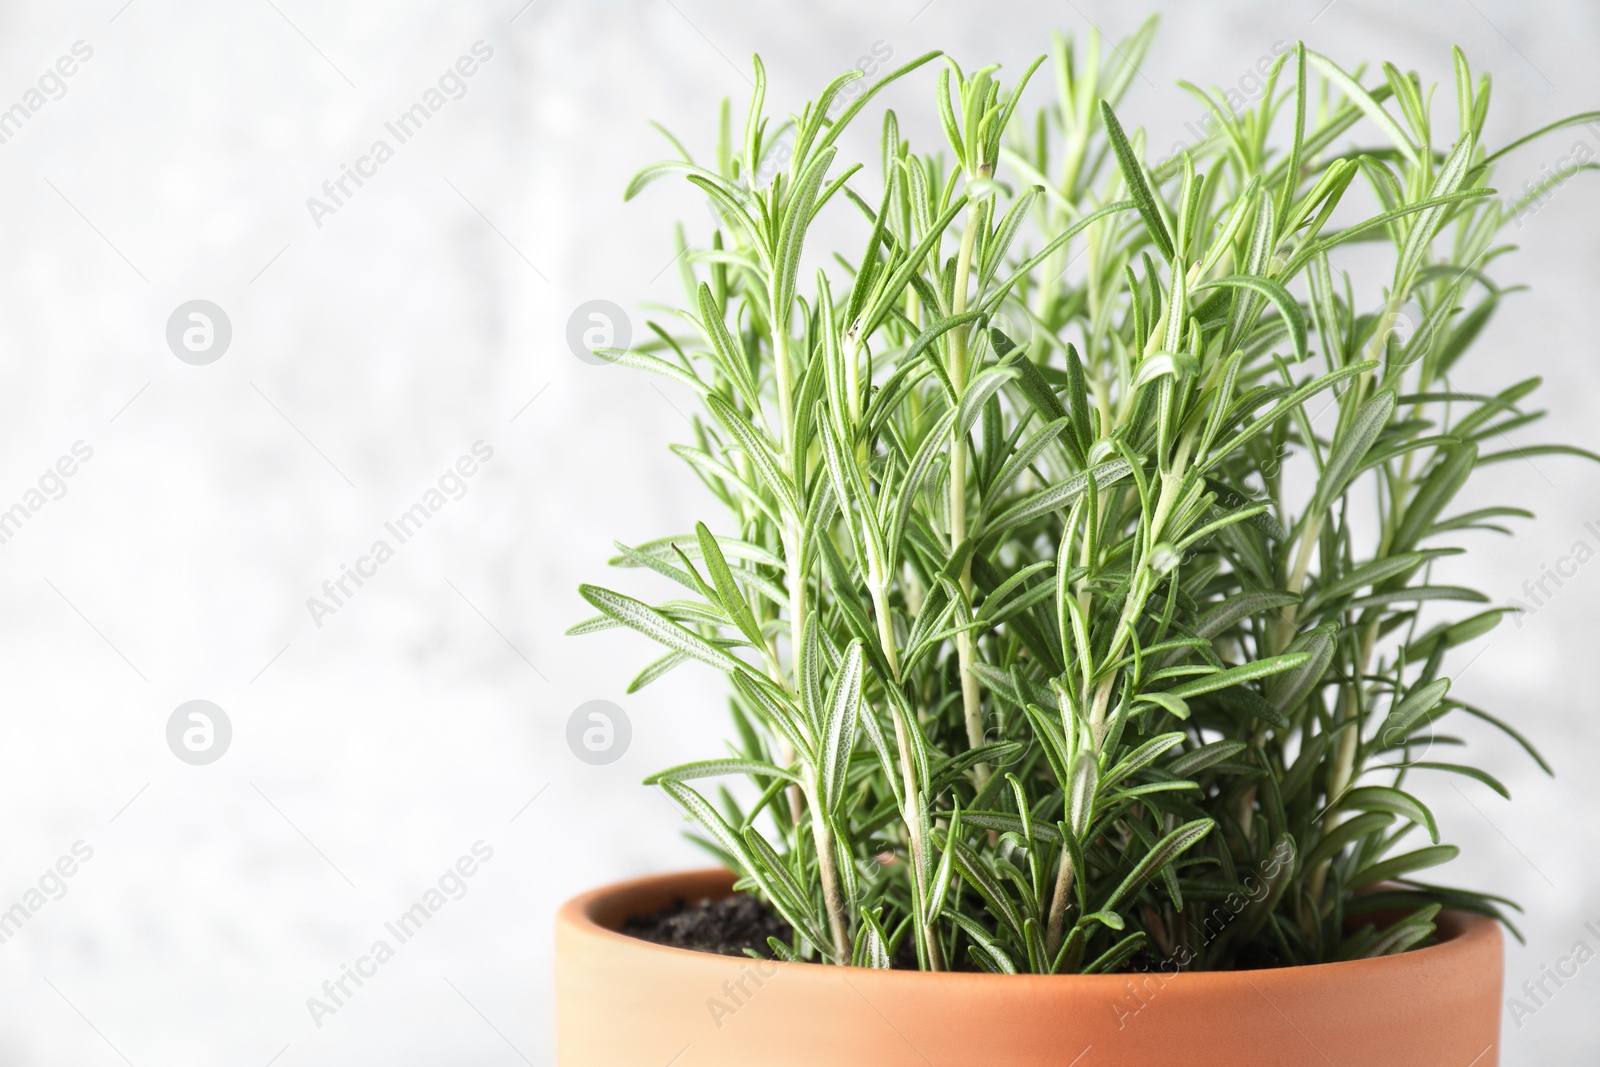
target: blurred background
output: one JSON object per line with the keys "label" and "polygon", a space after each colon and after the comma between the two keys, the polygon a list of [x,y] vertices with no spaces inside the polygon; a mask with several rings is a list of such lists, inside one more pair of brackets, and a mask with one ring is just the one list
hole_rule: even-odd
{"label": "blurred background", "polygon": [[[621,192],[636,168],[670,154],[652,119],[707,155],[724,95],[743,113],[752,51],[766,59],[769,111],[796,109],[834,75],[867,59],[894,66],[934,47],[1015,72],[1046,47],[1051,29],[1121,38],[1148,12],[1112,0],[741,4],[719,0],[368,2],[5,1],[0,13],[0,571],[0,682],[5,698],[0,761],[0,1064],[551,1064],[551,916],[562,899],[597,883],[702,864],[669,803],[637,784],[651,769],[718,753],[726,722],[720,679],[693,665],[632,697],[623,688],[654,650],[631,636],[563,637],[588,612],[574,586],[604,577],[611,544],[681,533],[717,512],[666,445],[685,436],[688,397],[647,376],[577,358],[568,337],[600,300],[626,308],[637,337],[644,305],[678,297],[671,221],[704,233],[706,205],[669,182],[624,205]],[[1488,467],[1467,504],[1518,504],[1539,513],[1512,538],[1478,538],[1448,574],[1503,603],[1559,565],[1556,594],[1455,661],[1456,694],[1505,715],[1543,748],[1558,773],[1551,781],[1509,744],[1485,735],[1478,757],[1514,791],[1514,804],[1463,778],[1415,782],[1463,854],[1442,876],[1520,900],[1527,945],[1508,942],[1508,996],[1599,930],[1600,701],[1591,682],[1600,618],[1600,566],[1578,566],[1600,548],[1600,469],[1563,458]],[[1260,59],[1300,39],[1346,65],[1387,59],[1445,85],[1436,105],[1453,125],[1450,44],[1496,78],[1489,144],[1600,103],[1600,8],[1587,2],[1162,2],[1162,31],[1119,111],[1163,156],[1202,116],[1176,81],[1243,87]],[[1466,388],[1543,374],[1552,417],[1525,439],[1600,444],[1597,178],[1580,174],[1516,227],[1497,280],[1531,287],[1505,305],[1460,373]],[[1600,965],[1582,969],[1532,1014],[1505,1015],[1506,1065],[1589,1062]],[[1599,127],[1553,134],[1513,157],[1496,183],[1509,194],[1600,139]],[[575,709],[598,699],[622,710],[606,764],[580,758],[567,741]],[[912,137],[933,144],[932,75],[915,75],[888,95]],[[385,927],[432,892],[443,904],[402,944]],[[381,938],[394,954],[345,977]],[[876,121],[849,146],[872,153]]]}

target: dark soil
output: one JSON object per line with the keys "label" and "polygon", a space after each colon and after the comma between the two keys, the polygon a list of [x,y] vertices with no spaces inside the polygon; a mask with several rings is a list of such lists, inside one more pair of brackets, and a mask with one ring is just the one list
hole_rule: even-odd
{"label": "dark soil", "polygon": [[[628,919],[620,931],[624,934],[662,945],[731,956],[747,956],[746,947],[756,950],[762,958],[774,958],[767,944],[767,937],[774,937],[787,945],[794,942],[793,929],[765,903],[743,892],[719,899],[703,898],[694,902],[679,900],[653,913]],[[917,959],[910,939],[903,939],[893,961],[894,969],[917,970]],[[977,971],[981,969],[967,960],[961,960],[952,969],[959,971]]]}
{"label": "dark soil", "polygon": [[[718,899],[679,900],[655,912],[627,919],[620,932],[661,945],[737,957],[749,956],[745,949],[753,949],[764,959],[773,958],[767,943],[769,936],[791,945],[794,939],[793,929],[765,903],[742,892]],[[1147,948],[1130,957],[1118,973],[1135,973],[1173,970],[1171,962],[1162,960]],[[1282,960],[1269,949],[1252,946],[1234,963],[1237,969],[1269,969],[1283,966]],[[914,970],[918,968],[915,951],[909,939],[903,939],[892,965],[897,969]],[[952,971],[975,972],[982,970],[969,959],[953,961]]]}
{"label": "dark soil", "polygon": [[730,956],[746,956],[745,948],[755,949],[762,958],[772,958],[766,939],[774,937],[787,944],[793,941],[792,928],[761,901],[742,892],[716,900],[704,898],[694,902],[680,900],[653,913],[628,919],[620,932],[657,944]]}

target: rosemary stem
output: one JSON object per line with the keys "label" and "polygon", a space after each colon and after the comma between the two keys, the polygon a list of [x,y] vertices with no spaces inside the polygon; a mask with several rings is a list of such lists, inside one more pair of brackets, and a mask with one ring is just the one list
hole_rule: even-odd
{"label": "rosemary stem", "polygon": [[[966,736],[969,747],[976,748],[984,744],[984,729],[978,680],[971,668],[975,654],[972,632],[965,630],[957,635],[956,642]],[[950,475],[949,494],[951,547],[953,552],[967,536],[967,462],[966,435],[957,424],[950,456]],[[969,208],[956,263],[954,282],[953,313],[958,316],[966,312],[971,262],[981,221],[980,207],[974,203]],[[958,406],[963,399],[969,375],[968,325],[962,325],[951,332],[949,373]],[[962,567],[960,582],[963,594],[970,599],[972,588],[970,551]],[[980,790],[988,779],[989,769],[984,763],[974,767],[975,779]]]}

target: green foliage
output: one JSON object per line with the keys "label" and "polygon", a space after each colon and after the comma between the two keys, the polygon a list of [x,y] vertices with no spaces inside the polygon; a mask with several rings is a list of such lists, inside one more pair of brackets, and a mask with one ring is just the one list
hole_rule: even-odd
{"label": "green foliage", "polygon": [[[1456,854],[1408,783],[1415,774],[1458,773],[1499,785],[1475,768],[1426,758],[1452,711],[1498,721],[1450,698],[1445,656],[1499,621],[1495,610],[1419,630],[1452,603],[1485,599],[1430,577],[1462,532],[1516,508],[1448,515],[1489,439],[1538,417],[1521,406],[1536,380],[1487,397],[1452,390],[1449,375],[1503,295],[1485,273],[1509,208],[1494,197],[1481,136],[1490,91],[1456,52],[1458,125],[1439,143],[1419,80],[1387,66],[1376,89],[1302,46],[1278,59],[1259,104],[1239,113],[1202,93],[1216,121],[1208,140],[1153,168],[1114,110],[1154,31],[1147,24],[1102,66],[1097,45],[1056,40],[1049,64],[1058,98],[1031,117],[1016,109],[1023,84],[943,63],[933,89],[950,156],[914,154],[888,111],[878,160],[846,167],[840,134],[886,84],[936,62],[932,53],[885,77],[834,117],[852,71],[786,123],[768,124],[762,67],[741,139],[724,123],[713,166],[685,159],[645,169],[628,190],[679,173],[710,197],[721,220],[705,245],[690,249],[680,322],[652,325],[657,341],[612,357],[690,386],[704,401],[691,444],[675,447],[726,510],[718,526],[624,550],[617,564],[652,569],[689,590],[659,606],[586,585],[600,617],[574,629],[632,626],[668,649],[635,684],[697,659],[729,675],[737,737],[728,754],[651,777],[702,825],[706,844],[795,927],[781,956],[862,965],[1043,973],[1113,971],[1137,955],[1202,968],[1325,961],[1401,951],[1428,940],[1441,905],[1500,915],[1498,899],[1414,880]],[[860,252],[807,276],[807,236],[823,211],[861,222]],[[1351,277],[1334,266],[1352,242],[1392,244],[1393,274]],[[744,775],[753,790],[713,805],[691,782]],[[1405,918],[1382,931],[1358,918],[1381,907]],[[1345,131],[1379,134],[1367,148],[1335,149]]]}

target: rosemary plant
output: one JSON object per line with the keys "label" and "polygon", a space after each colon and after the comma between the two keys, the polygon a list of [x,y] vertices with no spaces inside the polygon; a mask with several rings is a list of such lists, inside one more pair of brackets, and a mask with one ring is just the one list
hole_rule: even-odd
{"label": "rosemary plant", "polygon": [[[673,446],[726,510],[691,534],[626,547],[614,562],[663,574],[688,595],[655,605],[594,585],[580,591],[601,614],[574,633],[627,625],[666,647],[632,689],[694,659],[728,674],[736,736],[728,754],[650,777],[697,821],[708,847],[792,926],[795,936],[751,951],[844,964],[1043,973],[1307,963],[1396,953],[1431,939],[1441,906],[1502,916],[1506,900],[1417,880],[1457,854],[1407,783],[1418,775],[1463,774],[1504,792],[1484,770],[1435,758],[1446,716],[1483,718],[1540,759],[1514,727],[1450,695],[1446,659],[1501,620],[1482,594],[1431,578],[1464,535],[1528,513],[1514,507],[1450,508],[1474,470],[1505,459],[1581,449],[1493,445],[1539,415],[1523,408],[1536,377],[1487,396],[1456,391],[1450,375],[1504,295],[1485,269],[1508,248],[1495,235],[1518,210],[1487,186],[1498,152],[1481,144],[1491,88],[1454,52],[1456,116],[1437,126],[1420,79],[1386,64],[1376,88],[1301,45],[1277,59],[1258,104],[1236,114],[1223,97],[1187,86],[1214,119],[1208,139],[1155,168],[1114,111],[1154,32],[1149,23],[1108,57],[1061,39],[1012,85],[928,53],[862,91],[846,73],[785,122],[766,118],[762,64],[738,139],[726,103],[715,158],[703,166],[687,153],[641,171],[626,196],[667,175],[685,178],[713,202],[718,220],[706,244],[684,249],[685,304],[642,345],[607,357],[678,381],[703,401],[692,444]],[[891,111],[883,114],[881,158],[844,165],[840,138],[888,83],[930,70],[948,153],[914,154]],[[823,211],[860,219],[860,250],[806,273],[806,237]],[[1347,273],[1337,265],[1355,242],[1392,246],[1392,271]],[[1057,99],[1029,117],[1017,110],[1024,85],[1047,60]],[[744,775],[754,788],[709,798],[700,780]]]}

